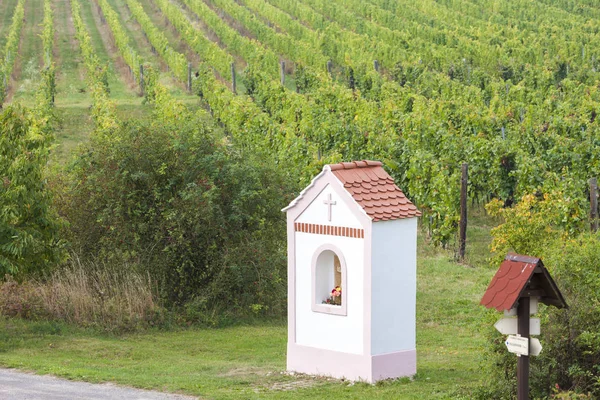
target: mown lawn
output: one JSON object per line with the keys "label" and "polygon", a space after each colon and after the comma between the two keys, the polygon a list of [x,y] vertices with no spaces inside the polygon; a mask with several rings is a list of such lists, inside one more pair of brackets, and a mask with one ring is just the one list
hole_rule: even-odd
{"label": "mown lawn", "polygon": [[215,329],[191,329],[166,332],[158,331],[122,336],[112,336],[47,322],[26,322],[19,320],[2,320],[0,326],[0,365],[73,379],[94,382],[111,382],[143,388],[191,394],[210,399],[315,399],[322,398],[367,399],[393,398],[400,399],[434,399],[467,398],[481,380],[480,363],[484,343],[481,319],[485,309],[477,304],[494,271],[488,268],[472,268],[453,262],[450,253],[433,251],[420,243],[425,248],[419,259],[417,348],[418,352],[418,372],[413,380],[400,379],[372,385],[285,374],[286,326],[284,321]]}

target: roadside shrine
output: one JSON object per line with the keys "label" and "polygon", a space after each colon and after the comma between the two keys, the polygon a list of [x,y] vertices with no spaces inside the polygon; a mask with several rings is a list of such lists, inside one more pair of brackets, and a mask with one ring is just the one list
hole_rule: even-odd
{"label": "roadside shrine", "polygon": [[360,161],[327,165],[284,211],[287,212],[288,260],[288,334],[287,367],[290,371],[370,382],[383,379],[414,375],[416,371],[416,247],[418,210],[395,184],[380,162],[372,161]]}

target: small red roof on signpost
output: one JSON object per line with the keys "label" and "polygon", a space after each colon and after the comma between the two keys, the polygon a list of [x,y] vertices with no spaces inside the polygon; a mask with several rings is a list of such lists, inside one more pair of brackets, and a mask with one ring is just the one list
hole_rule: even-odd
{"label": "small red roof on signpost", "polygon": [[555,283],[539,258],[509,253],[492,279],[480,303],[488,308],[494,308],[501,312],[516,307],[518,300],[522,297],[539,297],[542,303],[555,306],[559,308],[567,307],[566,302]]}

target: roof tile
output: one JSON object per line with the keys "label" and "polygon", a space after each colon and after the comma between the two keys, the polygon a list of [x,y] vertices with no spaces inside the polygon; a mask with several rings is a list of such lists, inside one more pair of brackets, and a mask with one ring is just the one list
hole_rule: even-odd
{"label": "roof tile", "polygon": [[401,190],[395,184],[393,179],[382,167],[382,163],[378,161],[363,160],[355,162],[347,162],[329,165],[330,170],[343,184],[345,189],[352,195],[354,199],[365,211],[373,221],[387,220],[414,217],[421,215],[420,211],[409,201]]}
{"label": "roof tile", "polygon": [[510,260],[508,257],[502,263],[489,285],[480,303],[488,308],[494,308],[501,311],[510,309],[514,307],[522,291],[527,285],[532,275],[537,263],[528,263]]}

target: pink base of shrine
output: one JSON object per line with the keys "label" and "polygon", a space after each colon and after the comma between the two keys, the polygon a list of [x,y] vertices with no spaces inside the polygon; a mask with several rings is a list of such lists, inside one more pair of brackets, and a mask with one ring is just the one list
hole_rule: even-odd
{"label": "pink base of shrine", "polygon": [[314,375],[328,376],[340,379],[346,379],[354,381],[364,381],[370,383],[385,379],[412,376],[416,374],[416,349],[373,356],[360,355],[320,349],[288,343],[287,362],[287,370]]}

